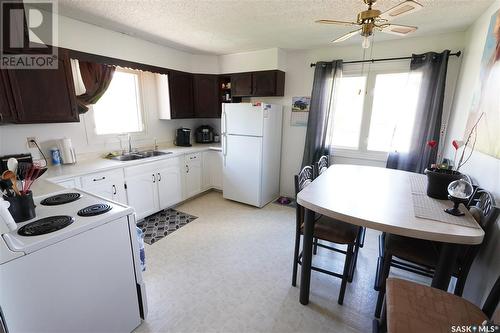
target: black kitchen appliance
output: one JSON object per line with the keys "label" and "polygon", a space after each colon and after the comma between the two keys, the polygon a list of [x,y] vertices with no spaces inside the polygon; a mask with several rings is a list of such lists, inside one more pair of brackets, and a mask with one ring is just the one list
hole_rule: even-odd
{"label": "black kitchen appliance", "polygon": [[212,127],[207,125],[202,125],[196,129],[195,138],[197,143],[210,143],[214,142],[214,131]]}
{"label": "black kitchen appliance", "polygon": [[176,131],[176,138],[174,143],[178,146],[184,146],[188,147],[191,146],[190,141],[191,130],[188,128],[178,128]]}

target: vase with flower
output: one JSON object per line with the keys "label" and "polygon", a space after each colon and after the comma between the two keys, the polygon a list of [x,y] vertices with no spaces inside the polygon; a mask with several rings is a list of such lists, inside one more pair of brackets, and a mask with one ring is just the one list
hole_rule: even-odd
{"label": "vase with flower", "polygon": [[[427,187],[427,195],[434,198],[443,200],[448,198],[448,185],[452,182],[459,179],[468,178],[468,177],[460,172],[460,170],[469,160],[473,154],[477,137],[477,127],[484,114],[481,114],[469,132],[465,141],[455,140],[452,141],[452,145],[455,151],[454,160],[438,163],[434,163],[423,172],[427,175],[428,182]],[[430,149],[437,149],[438,143],[434,140],[427,141],[427,147]]]}

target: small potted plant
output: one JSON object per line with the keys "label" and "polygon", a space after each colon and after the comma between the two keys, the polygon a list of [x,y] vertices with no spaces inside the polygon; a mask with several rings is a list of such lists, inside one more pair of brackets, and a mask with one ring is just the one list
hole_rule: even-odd
{"label": "small potted plant", "polygon": [[[448,198],[448,193],[447,189],[449,184],[454,181],[465,177],[460,171],[460,168],[468,162],[474,151],[475,145],[477,138],[477,127],[483,115],[482,113],[470,131],[465,142],[453,139],[452,144],[455,150],[453,165],[448,162],[431,164],[430,168],[427,168],[424,172],[427,176],[428,181],[427,190],[427,195],[434,198],[443,200]],[[434,139],[426,143],[430,149],[435,149],[438,144]],[[457,163],[457,158],[459,155],[459,150],[461,150],[460,158]],[[465,155],[468,150],[468,156]]]}

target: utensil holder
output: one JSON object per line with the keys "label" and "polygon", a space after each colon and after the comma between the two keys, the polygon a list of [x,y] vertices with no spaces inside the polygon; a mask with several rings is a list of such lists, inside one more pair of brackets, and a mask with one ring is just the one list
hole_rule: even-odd
{"label": "utensil holder", "polygon": [[33,199],[33,195],[31,191],[30,191],[25,194],[20,196],[8,197],[3,198],[10,203],[9,211],[16,223],[20,223],[34,218],[36,217],[35,209],[35,205]]}

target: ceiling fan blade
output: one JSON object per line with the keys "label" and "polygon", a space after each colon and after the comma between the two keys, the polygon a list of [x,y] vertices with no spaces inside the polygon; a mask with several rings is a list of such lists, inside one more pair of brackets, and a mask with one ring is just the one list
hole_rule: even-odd
{"label": "ceiling fan blade", "polygon": [[331,20],[325,19],[323,20],[319,20],[315,21],[315,23],[328,24],[346,26],[354,26],[358,25],[357,23],[353,22],[340,21],[336,20]]}
{"label": "ceiling fan blade", "polygon": [[393,34],[401,36],[404,36],[410,33],[415,32],[418,28],[414,26],[401,25],[393,24],[386,24],[388,25],[384,25],[381,29],[382,32]]}
{"label": "ceiling fan blade", "polygon": [[384,12],[380,15],[380,18],[388,21],[394,19],[394,18],[403,16],[409,14],[411,14],[422,9],[423,7],[422,5],[415,1],[411,0],[407,0],[399,4]]}
{"label": "ceiling fan blade", "polygon": [[361,29],[360,29],[353,31],[346,34],[332,41],[332,43],[336,43],[344,41],[360,33],[361,31]]}

